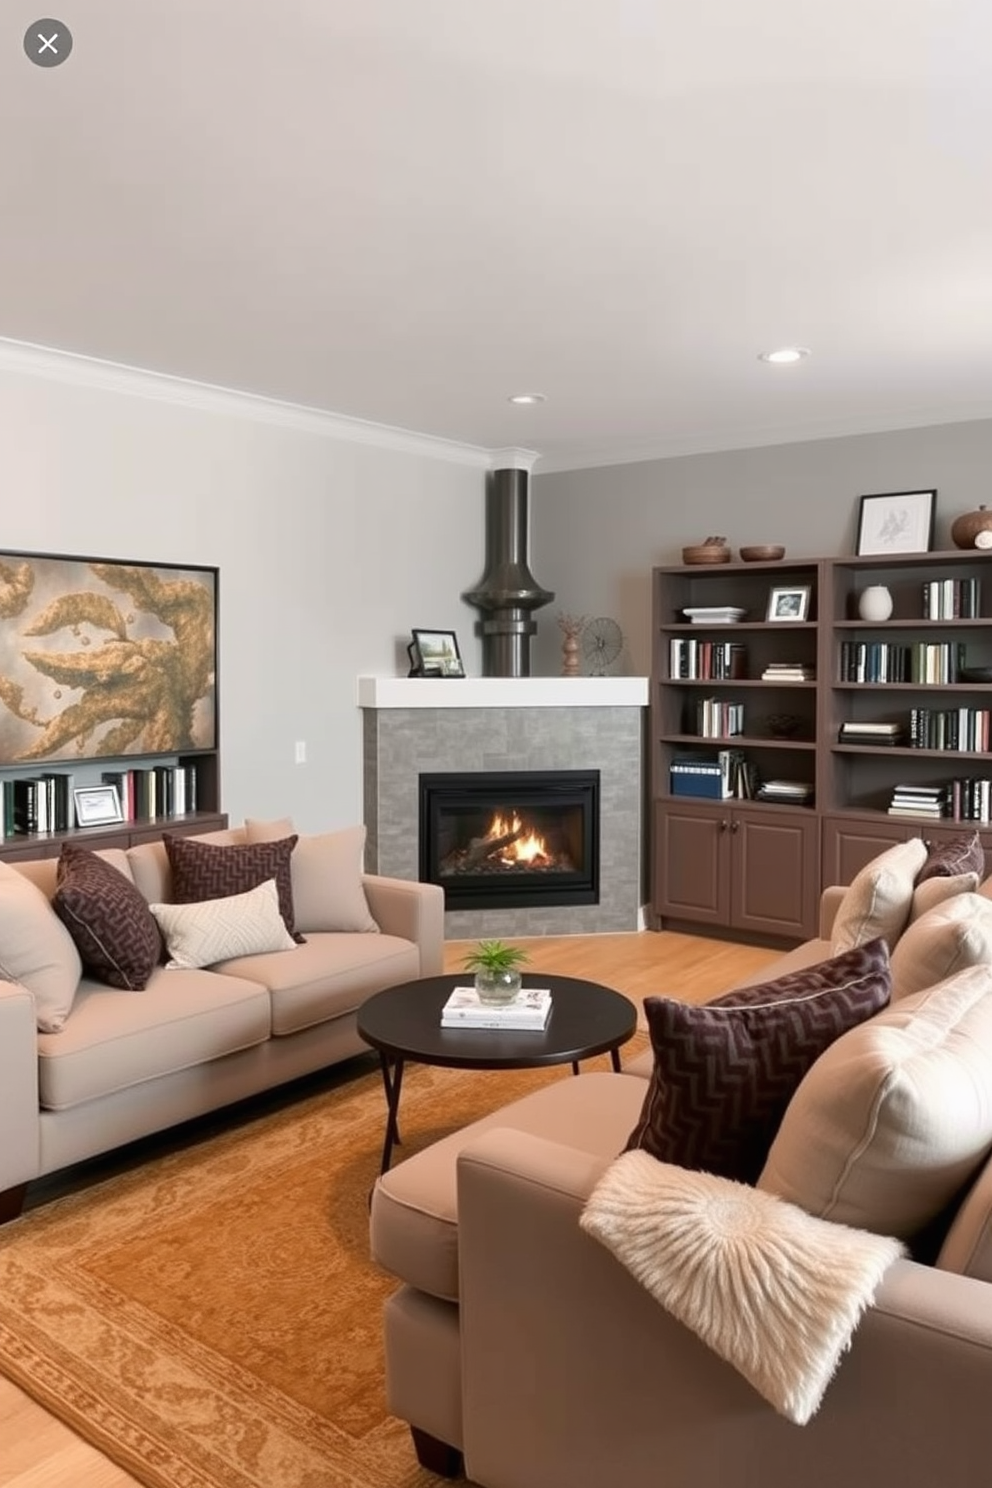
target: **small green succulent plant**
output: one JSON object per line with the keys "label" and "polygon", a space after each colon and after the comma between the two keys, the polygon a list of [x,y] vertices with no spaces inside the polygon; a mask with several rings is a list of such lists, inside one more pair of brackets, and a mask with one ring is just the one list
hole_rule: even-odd
{"label": "small green succulent plant", "polygon": [[465,958],[464,965],[466,969],[495,975],[516,970],[529,959],[529,953],[522,948],[510,945],[498,939],[480,941],[477,945]]}

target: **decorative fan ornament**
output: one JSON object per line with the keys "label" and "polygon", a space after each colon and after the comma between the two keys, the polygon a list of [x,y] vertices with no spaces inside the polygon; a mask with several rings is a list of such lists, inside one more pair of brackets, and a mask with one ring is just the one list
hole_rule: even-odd
{"label": "decorative fan ornament", "polygon": [[582,654],[588,666],[589,676],[606,676],[611,664],[620,656],[623,642],[622,631],[615,620],[605,617],[598,617],[590,620],[583,629],[581,638]]}

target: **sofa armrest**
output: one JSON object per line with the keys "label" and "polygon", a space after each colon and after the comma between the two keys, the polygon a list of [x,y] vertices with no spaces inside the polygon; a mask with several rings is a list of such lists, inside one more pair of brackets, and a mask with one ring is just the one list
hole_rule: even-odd
{"label": "sofa armrest", "polygon": [[38,1079],[38,1040],[34,999],[28,990],[17,982],[0,982],[0,1109],[2,1116],[0,1127],[0,1193],[36,1178],[40,1172],[40,1125]]}
{"label": "sofa armrest", "polygon": [[444,892],[438,885],[422,883],[364,873],[362,880],[371,913],[382,931],[415,942],[420,949],[420,976],[437,976],[443,972],[444,918]]}
{"label": "sofa armrest", "polygon": [[837,912],[846,892],[846,888],[842,886],[829,886],[823,890],[821,894],[819,914],[819,938],[828,941],[832,939],[832,931]]}
{"label": "sofa armrest", "polygon": [[987,1452],[985,1418],[992,1381],[992,1289],[985,1283],[900,1260],[887,1273],[811,1424],[800,1429],[780,1416],[730,1367],[655,1302],[608,1251],[579,1229],[578,1216],[604,1162],[530,1135],[496,1128],[464,1149],[457,1163],[465,1466],[474,1482],[567,1483],[570,1488],[600,1488],[605,1482],[622,1482],[626,1488],[656,1488],[661,1461],[667,1488],[753,1488],[758,1463],[762,1488],[828,1488],[839,1481],[871,1482],[874,1488],[932,1488],[934,1481],[968,1483]]}

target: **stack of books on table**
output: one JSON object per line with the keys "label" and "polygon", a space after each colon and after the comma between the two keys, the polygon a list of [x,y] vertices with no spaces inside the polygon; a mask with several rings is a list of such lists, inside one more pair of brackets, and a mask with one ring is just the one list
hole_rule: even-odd
{"label": "stack of books on table", "polygon": [[903,743],[905,737],[905,726],[897,722],[871,722],[849,721],[841,724],[839,738],[839,743],[879,745]]}
{"label": "stack of books on table", "polygon": [[550,1014],[552,1002],[550,990],[545,988],[522,988],[513,1002],[502,1004],[490,1004],[482,1002],[474,986],[459,986],[454,988],[442,1010],[441,1026],[445,1028],[488,1028],[542,1031],[546,1025]]}
{"label": "stack of books on table", "polygon": [[949,785],[926,786],[899,784],[894,787],[892,801],[888,808],[888,814],[912,816],[927,819],[940,819],[950,814],[950,789]]}
{"label": "stack of books on table", "polygon": [[803,782],[784,780],[765,780],[757,791],[756,799],[763,801],[775,802],[783,804],[806,805],[812,801],[813,793],[813,785]]}

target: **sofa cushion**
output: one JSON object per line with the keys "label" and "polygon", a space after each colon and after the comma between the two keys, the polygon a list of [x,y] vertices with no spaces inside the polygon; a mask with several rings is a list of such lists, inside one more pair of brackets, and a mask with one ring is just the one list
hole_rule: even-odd
{"label": "sofa cushion", "polygon": [[987,1162],[957,1209],[945,1235],[935,1263],[938,1268],[992,1283],[992,1162]]}
{"label": "sofa cushion", "polygon": [[927,857],[917,877],[917,884],[939,877],[952,877],[967,873],[974,873],[980,881],[985,875],[985,856],[977,830],[949,839],[928,843]]}
{"label": "sofa cushion", "polygon": [[150,911],[165,938],[169,957],[168,966],[190,968],[206,967],[229,959],[297,949],[297,943],[289,933],[281,915],[275,879],[268,879],[245,893],[191,904],[152,904]]}
{"label": "sofa cushion", "polygon": [[217,966],[217,972],[256,982],[271,992],[273,1036],[286,1035],[354,1012],[371,995],[386,988],[420,977],[419,949],[411,942],[400,937],[316,932],[307,936],[291,957],[281,953],[230,959]]}
{"label": "sofa cushion", "polygon": [[801,1083],[786,1111],[758,1185],[821,1217],[909,1240],[934,1220],[981,1165],[992,1148],[992,966],[980,965],[962,970],[944,982],[897,1002],[867,1023],[846,1033],[821,1055]]}
{"label": "sofa cushion", "polygon": [[10,865],[0,862],[0,971],[7,979],[21,983],[33,995],[38,1031],[56,1034],[64,1028],[72,1006],[82,971],[81,958],[72,937],[56,915],[48,898],[36,885]]}
{"label": "sofa cushion", "polygon": [[230,1054],[268,1041],[271,1029],[269,996],[258,984],[204,970],[170,970],[158,966],[145,989],[129,997],[87,978],[80,982],[71,1019],[59,1035],[38,1035],[39,1100],[43,1108],[55,1110],[70,1108],[181,1070],[214,1064],[215,1068],[203,1070],[202,1079],[207,1083],[225,1079],[223,1066],[215,1063]]}
{"label": "sofa cushion", "polygon": [[163,838],[171,869],[173,901],[180,904],[228,897],[246,892],[268,879],[276,879],[280,910],[287,929],[296,940],[293,896],[290,861],[298,840],[295,834],[277,841],[250,844],[220,845],[165,832]]}
{"label": "sofa cushion", "polygon": [[979,882],[978,875],[972,871],[952,876],[936,876],[917,883],[914,888],[909,919],[910,925],[939,905],[963,893],[972,893],[977,890]]}
{"label": "sofa cushion", "polygon": [[881,937],[893,948],[909,918],[915,879],[927,856],[926,844],[919,838],[912,838],[886,850],[861,869],[846,890],[835,917],[832,934],[832,949],[836,954]]}
{"label": "sofa cushion", "polygon": [[[992,901],[973,892],[953,896],[908,925],[891,955],[893,1001],[912,995],[948,978],[963,968],[992,961]],[[931,879],[932,883],[949,883],[955,880],[946,878]]]}
{"label": "sofa cushion", "polygon": [[94,851],[65,842],[59,857],[53,908],[71,934],[89,975],[120,989],[139,990],[145,987],[162,954],[162,941],[154,916],[130,877]]}
{"label": "sofa cushion", "polygon": [[523,1131],[579,1149],[598,1158],[613,1158],[635,1116],[643,1094],[643,1081],[630,1076],[595,1071],[560,1080],[498,1110],[403,1160],[377,1180],[372,1196],[370,1228],[372,1258],[406,1283],[441,1299],[456,1300],[458,1293],[457,1161],[459,1153],[481,1133],[503,1127]]}
{"label": "sofa cushion", "polygon": [[655,1062],[638,1121],[628,1138],[627,1149],[642,1148],[661,1161],[752,1183],[757,1178],[788,1102],[806,1071],[824,1050],[845,1031],[886,1006],[890,993],[889,955],[884,941],[879,940],[769,982],[738,989],[699,1007],[663,997],[646,997],[645,1006]]}
{"label": "sofa cushion", "polygon": [[[362,882],[367,829],[363,824],[331,832],[300,837],[290,864],[296,925],[303,932],[349,932],[376,933],[380,928],[371,913]],[[247,842],[267,842],[294,829],[288,819],[266,822],[248,818],[244,823]]]}

